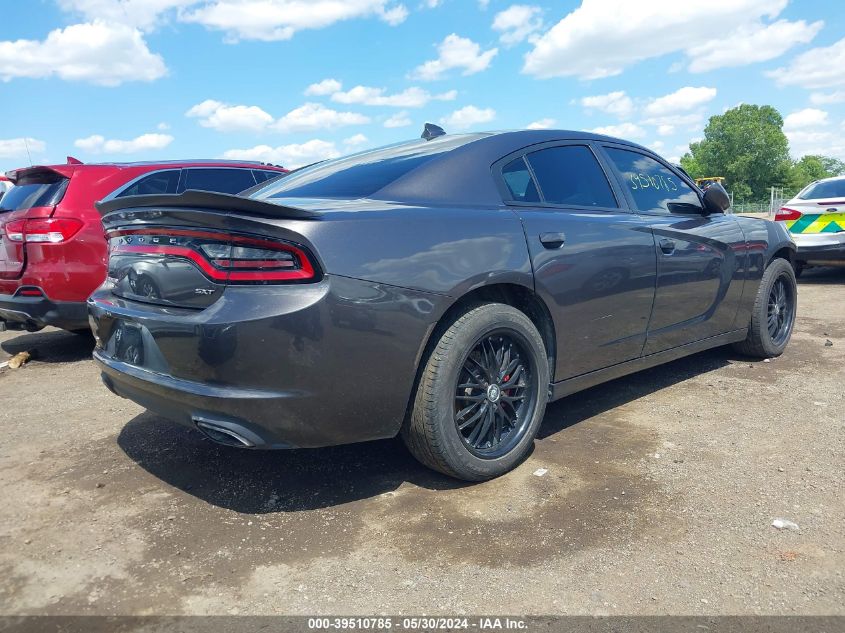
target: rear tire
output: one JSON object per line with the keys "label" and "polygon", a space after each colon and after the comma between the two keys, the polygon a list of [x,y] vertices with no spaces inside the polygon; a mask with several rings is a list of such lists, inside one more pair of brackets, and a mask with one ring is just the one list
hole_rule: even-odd
{"label": "rear tire", "polygon": [[401,436],[412,454],[426,466],[455,478],[471,481],[482,481],[502,475],[516,466],[528,453],[543,417],[548,397],[549,381],[549,365],[544,343],[535,326],[525,314],[506,304],[488,303],[472,307],[455,321],[439,338],[423,369],[409,418],[403,426]]}
{"label": "rear tire", "polygon": [[779,258],[773,260],[765,270],[756,296],[747,337],[744,341],[734,344],[736,350],[745,355],[758,358],[770,358],[780,356],[790,340],[797,311],[797,293],[796,276],[793,267],[788,261]]}

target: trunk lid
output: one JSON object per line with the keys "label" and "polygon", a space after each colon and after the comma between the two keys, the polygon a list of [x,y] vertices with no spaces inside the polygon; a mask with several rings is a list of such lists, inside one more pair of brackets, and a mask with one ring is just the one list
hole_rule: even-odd
{"label": "trunk lid", "polygon": [[784,209],[800,213],[800,217],[794,217],[795,214],[782,216],[790,218],[785,220],[785,224],[791,233],[800,234],[835,233],[845,231],[845,198],[811,199],[794,199],[784,205]]}
{"label": "trunk lid", "polygon": [[260,285],[316,281],[319,274],[313,259],[292,231],[267,220],[282,218],[302,219],[313,217],[312,212],[225,194],[189,191],[179,195],[134,196],[104,201],[98,204],[109,241],[109,265],[107,285],[115,296],[131,301],[182,308],[204,309],[215,303],[229,284]]}

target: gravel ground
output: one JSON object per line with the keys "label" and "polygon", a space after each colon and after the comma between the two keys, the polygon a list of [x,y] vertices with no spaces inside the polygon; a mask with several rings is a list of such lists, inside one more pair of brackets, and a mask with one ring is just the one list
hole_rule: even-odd
{"label": "gravel ground", "polygon": [[[845,369],[845,270],[808,270],[801,281],[798,326],[786,354],[769,362],[751,362],[726,349],[702,353],[577,394],[551,405],[530,459],[509,475],[484,484],[466,485],[425,470],[394,440],[327,449],[272,453],[240,451],[214,445],[195,432],[177,427],[106,391],[90,359],[91,339],[56,331],[0,333],[0,362],[19,351],[35,351],[33,360],[19,370],[0,369],[0,506],[0,614],[297,614],[334,613],[695,614],[845,614]],[[771,524],[776,517],[796,522],[800,530],[776,530]]]}

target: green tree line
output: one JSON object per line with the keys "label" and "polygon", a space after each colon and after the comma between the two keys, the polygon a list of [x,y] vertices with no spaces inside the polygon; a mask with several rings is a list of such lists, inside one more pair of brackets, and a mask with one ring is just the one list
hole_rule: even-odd
{"label": "green tree line", "polygon": [[694,178],[720,176],[726,177],[728,190],[732,191],[736,202],[767,200],[771,185],[797,190],[818,179],[845,174],[845,163],[835,158],[818,155],[807,155],[797,160],[790,159],[788,139],[783,131],[783,118],[773,106],[742,104],[724,113],[710,118],[702,140],[690,144],[690,150],[681,158],[681,166]]}

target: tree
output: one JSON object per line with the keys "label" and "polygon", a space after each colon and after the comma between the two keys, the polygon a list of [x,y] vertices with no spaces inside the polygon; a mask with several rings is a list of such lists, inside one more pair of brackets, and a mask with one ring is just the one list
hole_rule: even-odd
{"label": "tree", "polygon": [[727,188],[732,191],[737,201],[767,199],[769,186],[785,184],[791,164],[789,156],[788,141],[782,130],[784,120],[774,107],[743,104],[718,115],[711,117],[704,131],[704,140],[690,144],[690,151],[682,159],[681,164],[693,177],[724,176],[727,180]]}
{"label": "tree", "polygon": [[800,190],[812,182],[821,179],[844,174],[845,172],[845,163],[835,158],[818,155],[806,155],[792,165],[789,172],[787,183],[790,188]]}

